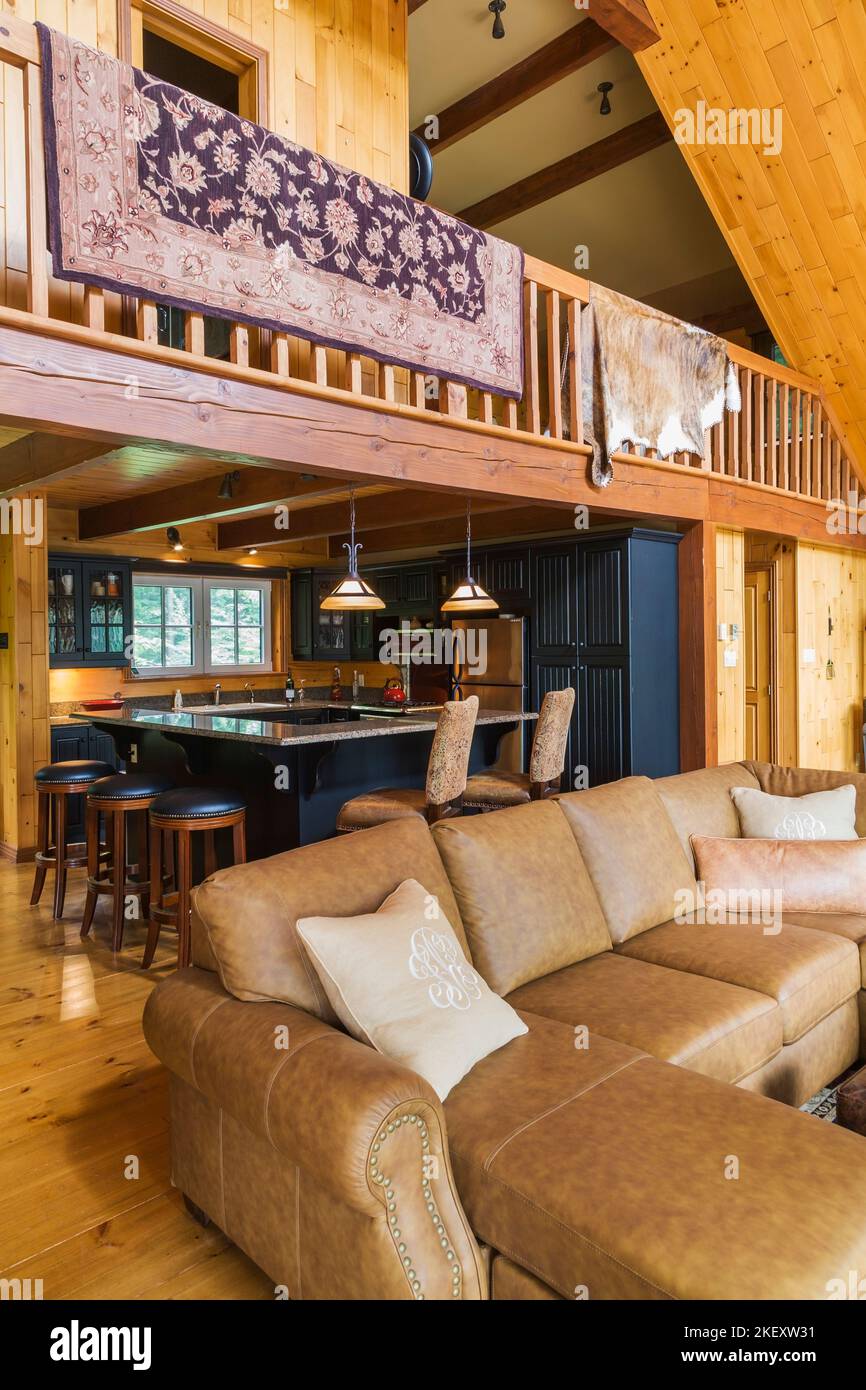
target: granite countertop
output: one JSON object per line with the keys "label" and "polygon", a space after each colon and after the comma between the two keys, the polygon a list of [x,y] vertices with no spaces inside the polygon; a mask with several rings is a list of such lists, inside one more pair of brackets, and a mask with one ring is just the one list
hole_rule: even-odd
{"label": "granite countertop", "polygon": [[[371,716],[346,722],[296,725],[280,722],[278,716],[255,718],[245,715],[196,714],[194,707],[179,711],[132,707],[114,711],[74,712],[65,717],[71,722],[93,722],[117,724],[127,728],[148,728],[197,736],[284,747],[433,731],[438,721],[438,707],[431,707],[432,713],[417,712],[393,717]],[[487,709],[478,711],[477,726],[534,721],[537,713]],[[300,708],[349,710],[349,702],[305,701]]]}

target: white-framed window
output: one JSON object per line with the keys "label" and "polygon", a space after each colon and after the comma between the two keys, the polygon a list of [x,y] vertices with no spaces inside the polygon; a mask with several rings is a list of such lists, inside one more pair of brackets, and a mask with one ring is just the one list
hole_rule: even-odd
{"label": "white-framed window", "polygon": [[133,662],[140,676],[172,676],[241,672],[265,672],[271,670],[270,580],[139,574],[133,575]]}
{"label": "white-framed window", "polygon": [[271,671],[270,613],[270,582],[241,579],[208,578],[203,581],[206,663],[207,672],[224,673],[237,670],[260,672]]}

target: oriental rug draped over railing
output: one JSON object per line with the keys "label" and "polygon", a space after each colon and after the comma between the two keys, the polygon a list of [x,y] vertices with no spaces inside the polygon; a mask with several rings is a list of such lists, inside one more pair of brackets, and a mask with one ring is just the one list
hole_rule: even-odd
{"label": "oriental rug draped over railing", "polygon": [[330,347],[362,351],[409,369],[450,376],[473,386],[520,398],[522,390],[521,250],[393,190],[40,23],[50,242],[55,276],[157,299],[166,304],[294,333]]}

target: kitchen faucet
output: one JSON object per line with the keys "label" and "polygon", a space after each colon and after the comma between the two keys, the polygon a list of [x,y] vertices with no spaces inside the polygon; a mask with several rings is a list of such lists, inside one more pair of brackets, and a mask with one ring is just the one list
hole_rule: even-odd
{"label": "kitchen faucet", "polygon": [[254,704],[255,694],[249,683],[244,683],[244,690],[248,692],[249,694],[251,704]]}
{"label": "kitchen faucet", "polygon": [[216,682],[214,690],[214,704],[218,706],[220,703],[221,691],[222,687],[220,682]]}

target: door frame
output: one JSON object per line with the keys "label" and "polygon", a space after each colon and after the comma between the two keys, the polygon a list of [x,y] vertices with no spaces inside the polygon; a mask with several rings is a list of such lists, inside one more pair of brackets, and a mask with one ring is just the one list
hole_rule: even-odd
{"label": "door frame", "polygon": [[[769,599],[770,615],[769,619],[770,645],[769,649],[771,694],[770,699],[770,737],[769,762],[776,762],[778,755],[780,718],[779,695],[779,639],[778,628],[779,606],[779,581],[778,562],[776,558],[767,560],[747,561],[744,566],[744,589],[746,578],[751,574],[766,572],[769,578]],[[745,604],[743,614],[745,645]]]}

